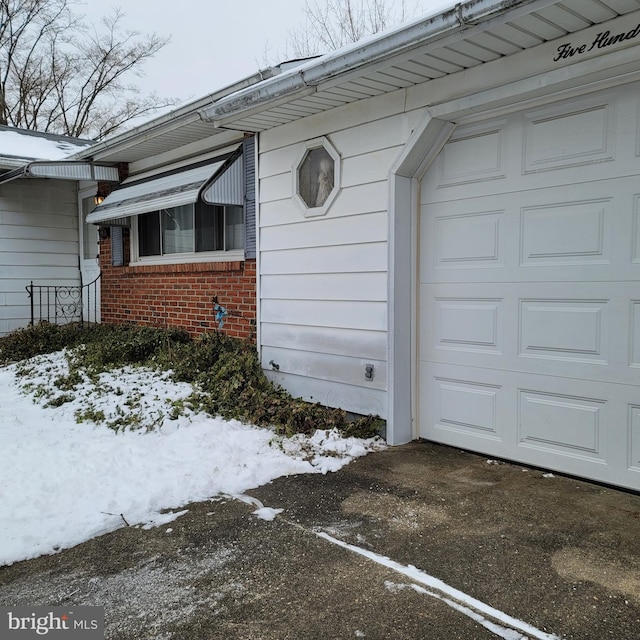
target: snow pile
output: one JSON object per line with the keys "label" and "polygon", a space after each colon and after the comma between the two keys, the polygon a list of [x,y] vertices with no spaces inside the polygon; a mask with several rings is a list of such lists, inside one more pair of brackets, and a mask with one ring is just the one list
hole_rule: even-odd
{"label": "snow pile", "polygon": [[[172,417],[172,405],[191,392],[189,385],[172,383],[167,377],[144,369],[129,368],[101,375],[96,385],[87,378],[69,393],[55,388],[54,381],[64,375],[65,357],[60,353],[0,369],[0,557],[0,566],[66,548],[126,525],[159,526],[184,513],[165,513],[190,503],[221,495],[237,495],[284,475],[336,471],[356,457],[385,446],[379,439],[340,438],[334,431],[319,431],[312,437],[279,438],[270,430],[196,413]],[[97,411],[126,418],[131,411],[149,421],[139,429],[116,430],[90,422],[87,417]],[[28,376],[15,375],[18,368]],[[78,415],[87,421],[78,424]],[[270,516],[266,511],[256,515]]]}

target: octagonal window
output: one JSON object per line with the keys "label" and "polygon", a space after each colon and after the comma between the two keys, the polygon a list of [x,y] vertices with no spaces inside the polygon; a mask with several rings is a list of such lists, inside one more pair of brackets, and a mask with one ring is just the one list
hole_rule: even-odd
{"label": "octagonal window", "polygon": [[295,188],[295,197],[306,216],[323,215],[334,198],[339,186],[339,156],[326,139],[322,138],[307,143],[294,168]]}
{"label": "octagonal window", "polygon": [[299,194],[305,203],[309,208],[320,207],[324,205],[334,187],[334,161],[324,147],[308,150],[299,168]]}

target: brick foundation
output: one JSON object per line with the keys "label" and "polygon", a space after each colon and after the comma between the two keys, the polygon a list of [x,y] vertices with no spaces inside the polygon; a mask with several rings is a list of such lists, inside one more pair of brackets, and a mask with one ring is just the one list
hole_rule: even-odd
{"label": "brick foundation", "polygon": [[[128,266],[114,267],[111,263],[111,244],[109,238],[100,241],[101,289],[101,317],[103,322],[116,324],[131,323],[150,326],[183,328],[193,335],[218,329],[214,307],[216,303],[226,309],[227,313],[221,331],[227,335],[255,341],[256,305],[256,259],[240,261]],[[129,234],[125,230],[125,255],[128,262],[129,251],[128,242]]]}

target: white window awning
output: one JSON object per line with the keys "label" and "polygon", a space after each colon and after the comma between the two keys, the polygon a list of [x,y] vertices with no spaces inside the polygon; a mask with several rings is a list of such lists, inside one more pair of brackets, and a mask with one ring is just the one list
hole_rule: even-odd
{"label": "white window awning", "polygon": [[186,168],[168,173],[145,176],[136,176],[126,179],[119,188],[107,196],[103,202],[87,215],[86,222],[96,224],[104,223],[142,214],[197,202],[202,188],[223,166],[232,153],[228,153],[222,157],[218,156],[214,161],[196,167]]}
{"label": "white window awning", "polygon": [[242,153],[239,151],[231,155],[226,163],[226,166],[220,168],[203,187],[201,194],[202,200],[209,204],[219,204],[244,205],[244,179],[243,160]]}
{"label": "white window awning", "polygon": [[118,169],[114,167],[78,161],[32,161],[17,169],[0,175],[0,185],[16,179],[33,178],[42,178],[81,181],[100,181],[119,182]]}

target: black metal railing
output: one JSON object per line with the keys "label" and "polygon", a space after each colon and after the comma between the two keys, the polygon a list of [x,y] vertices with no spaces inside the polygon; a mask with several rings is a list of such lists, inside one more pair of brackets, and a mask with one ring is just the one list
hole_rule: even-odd
{"label": "black metal railing", "polygon": [[99,305],[99,282],[101,275],[100,273],[96,279],[85,285],[80,277],[80,285],[74,286],[46,285],[35,285],[32,281],[26,288],[30,301],[31,325],[43,321],[55,324],[64,324],[76,322],[82,325],[86,322],[93,323],[98,323],[100,318]]}

